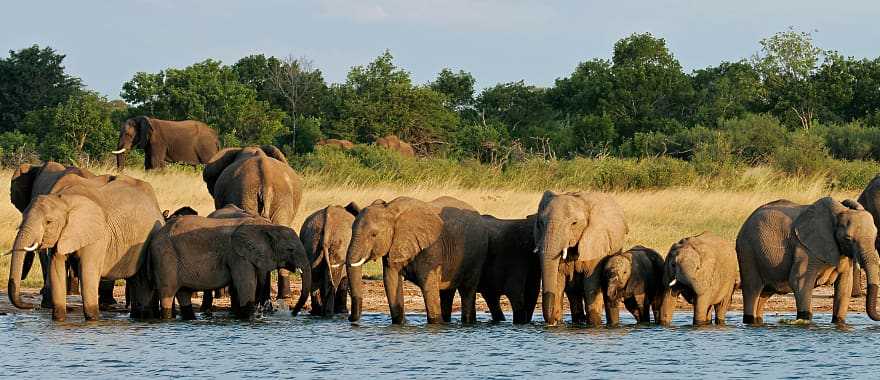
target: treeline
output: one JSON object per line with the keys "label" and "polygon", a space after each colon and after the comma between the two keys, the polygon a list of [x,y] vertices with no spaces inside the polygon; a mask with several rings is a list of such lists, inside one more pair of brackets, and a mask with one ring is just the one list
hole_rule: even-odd
{"label": "treeline", "polygon": [[122,86],[121,100],[112,101],[86,88],[80,80],[64,72],[62,55],[50,48],[32,47],[13,52],[0,62],[0,151],[6,164],[38,158],[78,162],[103,160],[115,145],[121,120],[139,114],[168,119],[199,119],[217,129],[225,146],[274,143],[297,161],[315,167],[317,156],[309,156],[320,138],[337,138],[367,144],[390,133],[412,143],[419,154],[456,162],[470,161],[503,170],[535,158],[546,160],[605,157],[632,158],[664,157],[682,161],[701,175],[711,176],[757,165],[771,165],[786,173],[808,175],[834,169],[834,160],[880,160],[880,59],[856,59],[814,46],[811,34],[788,30],[763,39],[755,56],[686,73],[663,40],[648,33],[631,35],[614,43],[611,60],[593,59],[580,63],[569,76],[557,79],[551,87],[534,86],[522,81],[502,83],[477,91],[473,74],[444,68],[430,84],[416,84],[387,51],[365,66],[353,66],[343,83],[328,84],[319,68],[306,57],[247,56],[229,66],[211,59],[181,69],[171,68],[155,73],[138,73]]}

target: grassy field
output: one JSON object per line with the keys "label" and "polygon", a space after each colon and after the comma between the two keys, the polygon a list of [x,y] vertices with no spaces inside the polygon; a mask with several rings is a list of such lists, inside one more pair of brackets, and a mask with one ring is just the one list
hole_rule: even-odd
{"label": "grassy field", "polygon": [[[733,241],[742,222],[757,206],[783,197],[798,202],[811,202],[830,193],[822,178],[798,178],[780,179],[765,168],[753,168],[747,174],[752,184],[747,190],[739,188],[735,191],[708,190],[701,184],[656,190],[616,192],[612,194],[624,208],[630,231],[627,246],[641,244],[664,252],[680,238],[709,230]],[[390,200],[403,195],[428,200],[444,195],[452,196],[468,202],[482,212],[502,218],[519,218],[536,211],[541,192],[535,191],[465,189],[456,185],[404,186],[370,187],[347,185],[327,186],[320,176],[306,176],[303,200],[298,215],[296,228],[310,213],[329,204],[345,204],[353,200],[364,206],[376,199]],[[130,169],[125,173],[152,183],[156,191],[161,208],[174,210],[179,207],[190,205],[204,215],[213,211],[213,203],[199,172],[192,170],[167,170],[161,173],[148,173]],[[4,185],[0,190],[0,246],[4,253],[10,249],[21,216],[8,200],[9,185]],[[0,288],[5,289],[10,256],[1,256],[0,261]],[[28,287],[37,287],[42,283],[38,264],[24,285]],[[836,198],[857,197],[857,191],[836,191],[831,194]],[[12,170],[0,170],[0,183],[9,184]],[[110,168],[93,168],[96,173],[110,173]],[[377,273],[378,264],[372,263],[367,272]]]}

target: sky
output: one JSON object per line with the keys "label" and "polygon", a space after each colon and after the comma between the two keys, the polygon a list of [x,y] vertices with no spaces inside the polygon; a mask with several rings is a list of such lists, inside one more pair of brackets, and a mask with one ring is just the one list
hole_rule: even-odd
{"label": "sky", "polygon": [[727,1],[621,0],[611,1],[573,0],[545,1],[493,0],[265,0],[261,1],[201,0],[57,1],[15,0],[3,3],[0,24],[0,55],[36,44],[51,47],[66,55],[67,72],[83,79],[87,86],[113,99],[118,98],[122,84],[139,71],[156,72],[169,67],[181,68],[210,57],[231,64],[247,54],[309,57],[330,82],[343,82],[351,66],[367,64],[386,49],[390,49],[397,65],[410,72],[415,83],[429,83],[443,67],[472,72],[480,88],[518,80],[541,86],[551,86],[556,78],[568,76],[579,62],[595,58],[610,58],[614,42],[633,33],[648,32],[665,39],[670,50],[688,71],[753,56],[760,48],[760,39],[790,28],[812,32],[817,46],[849,56],[874,58],[880,54],[880,1],[749,0]]}

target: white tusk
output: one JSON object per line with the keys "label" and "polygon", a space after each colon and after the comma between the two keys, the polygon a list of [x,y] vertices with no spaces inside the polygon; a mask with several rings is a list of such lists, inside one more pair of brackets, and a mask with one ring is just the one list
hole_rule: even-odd
{"label": "white tusk", "polygon": [[295,273],[300,274],[304,272],[299,268],[296,268]]}
{"label": "white tusk", "polygon": [[123,153],[127,150],[126,148],[122,148],[122,149],[110,152],[113,154],[119,154]]}
{"label": "white tusk", "polygon": [[350,266],[353,267],[358,267],[362,265],[367,261],[368,257],[363,258],[363,259],[356,263],[351,264]]}
{"label": "white tusk", "polygon": [[563,261],[564,260],[567,258],[567,249],[563,249],[561,253]]}
{"label": "white tusk", "polygon": [[537,254],[539,252],[539,248],[537,246],[535,249],[534,247],[533,253]]}
{"label": "white tusk", "polygon": [[35,251],[38,247],[39,246],[39,242],[35,242],[32,246],[24,248],[26,252],[31,252]]}
{"label": "white tusk", "polygon": [[671,287],[673,286],[677,283],[677,279],[674,279],[667,285]]}
{"label": "white tusk", "polygon": [[342,266],[342,263],[339,264],[331,265],[332,268],[338,268],[338,267]]}

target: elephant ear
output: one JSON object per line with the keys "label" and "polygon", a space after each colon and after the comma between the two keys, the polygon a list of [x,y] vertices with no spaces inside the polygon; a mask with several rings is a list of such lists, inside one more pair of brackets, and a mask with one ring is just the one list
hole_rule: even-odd
{"label": "elephant ear", "polygon": [[413,206],[400,213],[395,221],[393,238],[388,258],[389,262],[397,264],[402,266],[409,262],[420,252],[435,243],[439,238],[443,229],[443,221],[435,208],[428,206]]}
{"label": "elephant ear", "polygon": [[543,194],[538,207],[539,212],[548,206],[552,199],[554,199],[557,195],[555,192],[548,190]]}
{"label": "elephant ear", "polygon": [[345,210],[351,214],[356,217],[361,211],[361,207],[354,202],[352,201],[347,205],[345,206]]}
{"label": "elephant ear", "polygon": [[794,224],[794,230],[797,237],[801,243],[809,252],[813,256],[828,264],[836,264],[840,254],[834,233],[836,224],[836,215],[834,211],[836,201],[829,197],[826,197],[819,200],[810,206],[795,219]]}
{"label": "elephant ear", "polygon": [[254,266],[261,273],[265,273],[277,268],[272,258],[274,252],[275,238],[269,229],[264,225],[243,224],[236,229],[232,236],[232,245],[235,251],[234,255],[238,262],[246,262]]}
{"label": "elephant ear", "polygon": [[77,203],[73,204],[68,212],[66,224],[61,231],[56,248],[56,254],[67,255],[93,243],[109,238],[105,216],[101,208],[94,204],[89,204],[82,200],[72,200]]}
{"label": "elephant ear", "polygon": [[33,186],[42,166],[26,164],[21,164],[13,174],[11,181],[10,196],[11,201],[16,208],[22,213],[30,203],[33,191]]}
{"label": "elephant ear", "polygon": [[138,131],[138,138],[135,145],[141,148],[145,148],[148,142],[151,141],[153,132],[153,127],[151,122],[149,118],[145,116],[141,116],[136,119],[136,123]]}
{"label": "elephant ear", "polygon": [[627,227],[619,207],[609,199],[604,199],[604,196],[592,194],[578,194],[577,196],[585,204],[584,209],[587,214],[587,226],[584,230],[578,242],[578,261],[585,262],[594,262],[622,250],[622,245],[627,231]]}
{"label": "elephant ear", "polygon": [[206,183],[210,194],[214,196],[214,186],[218,178],[226,168],[228,166],[235,160],[239,152],[241,152],[242,148],[226,148],[216,153],[205,166],[203,173],[203,179]]}
{"label": "elephant ear", "polygon": [[280,149],[273,145],[264,145],[260,147],[263,152],[268,156],[280,161],[284,163],[288,162],[285,156]]}

